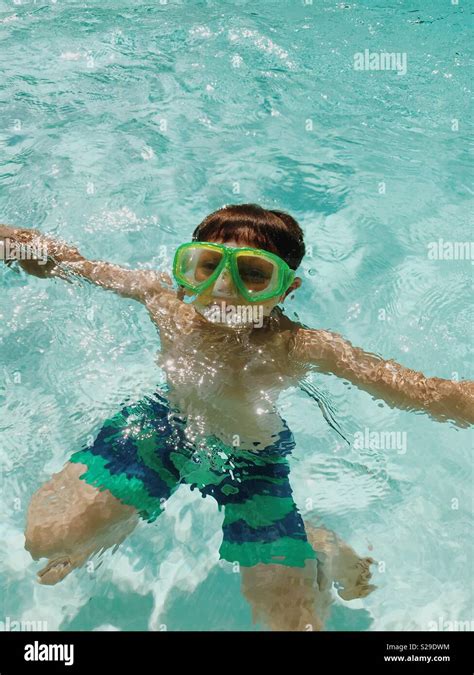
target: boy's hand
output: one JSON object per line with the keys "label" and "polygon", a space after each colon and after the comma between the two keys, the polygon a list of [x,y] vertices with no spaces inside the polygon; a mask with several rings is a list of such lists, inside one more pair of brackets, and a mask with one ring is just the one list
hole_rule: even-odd
{"label": "boy's hand", "polygon": [[8,267],[16,260],[21,267],[27,272],[35,276],[43,277],[48,276],[51,270],[50,268],[55,266],[49,264],[44,261],[41,267],[38,260],[21,260],[16,256],[12,257],[6,245],[30,244],[35,237],[39,236],[38,230],[23,228],[18,228],[11,226],[0,224],[0,260],[3,260]]}
{"label": "boy's hand", "polygon": [[114,264],[101,261],[91,261],[82,256],[77,248],[49,237],[34,229],[18,228],[0,224],[0,260],[3,248],[8,255],[7,248],[1,243],[7,240],[34,247],[41,256],[35,259],[22,259],[18,260],[19,265],[28,273],[38,277],[59,277],[66,280],[71,280],[72,276],[81,277],[105,289],[146,304],[148,298],[165,293],[175,293],[171,289],[171,279],[164,274],[153,270],[131,270]]}
{"label": "boy's hand", "polygon": [[[18,228],[6,225],[0,225],[0,259],[4,259],[8,266],[15,259],[23,270],[31,275],[43,278],[54,276],[67,277],[59,269],[57,263],[66,261],[70,262],[84,260],[77,249],[43,235],[39,230],[31,228]],[[17,245],[29,246],[31,250],[25,249],[24,255],[18,255],[19,250],[14,246],[12,256],[6,245],[9,240],[10,246]]]}
{"label": "boy's hand", "polygon": [[31,228],[20,228],[4,224],[0,224],[0,240],[9,238],[13,240],[18,241],[22,243],[29,243],[33,237],[41,236],[39,230]]}

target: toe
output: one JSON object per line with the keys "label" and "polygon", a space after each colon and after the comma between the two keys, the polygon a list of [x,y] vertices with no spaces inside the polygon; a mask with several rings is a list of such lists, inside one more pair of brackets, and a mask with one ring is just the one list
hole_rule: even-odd
{"label": "toe", "polygon": [[43,569],[38,572],[38,582],[44,585],[54,585],[63,579],[72,569],[71,561],[67,558],[58,558],[60,559],[51,560]]}

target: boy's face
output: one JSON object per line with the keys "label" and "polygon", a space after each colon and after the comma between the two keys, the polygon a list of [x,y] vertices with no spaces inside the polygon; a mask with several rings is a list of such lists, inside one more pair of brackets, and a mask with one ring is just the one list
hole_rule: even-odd
{"label": "boy's face", "polygon": [[[222,309],[227,315],[231,315],[233,309],[236,313],[240,308],[241,314],[245,313],[244,307],[248,308],[248,315],[257,316],[265,317],[270,315],[275,306],[283,301],[286,296],[301,285],[301,279],[297,276],[284,294],[259,302],[250,302],[243,297],[234,283],[229,270],[225,268],[212,285],[196,296],[192,303],[201,314],[208,317],[219,309],[222,315]],[[211,243],[221,243],[229,247],[238,247],[247,246],[253,248],[258,248],[246,242],[232,240],[225,242],[219,239]],[[184,290],[184,295],[190,296],[195,295],[192,291]],[[215,322],[227,324],[227,320]]]}

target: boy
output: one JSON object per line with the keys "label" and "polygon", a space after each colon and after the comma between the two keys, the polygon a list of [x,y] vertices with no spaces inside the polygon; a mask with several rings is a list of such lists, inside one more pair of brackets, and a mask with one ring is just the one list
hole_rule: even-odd
{"label": "boy", "polygon": [[304,524],[294,502],[289,481],[288,456],[294,445],[292,434],[275,409],[279,392],[297,383],[309,369],[335,374],[393,406],[424,411],[439,421],[451,419],[463,427],[474,422],[474,383],[430,378],[354,347],[340,336],[325,330],[310,330],[288,319],[277,305],[302,284],[295,273],[304,255],[303,233],[295,220],[284,212],[267,210],[253,204],[226,206],[209,215],[195,230],[191,242],[178,247],[172,269],[179,291],[172,290],[168,276],[156,272],[128,270],[109,263],[85,260],[76,249],[29,230],[0,227],[0,239],[48,249],[48,261],[23,260],[19,263],[29,273],[44,277],[76,275],[144,304],[158,329],[162,347],[157,361],[168,377],[166,387],[135,405],[128,406],[106,423],[91,447],[74,453],[62,471],[36,492],[29,507],[26,531],[26,547],[35,559],[46,556],[51,560],[39,574],[41,583],[56,583],[98,551],[120,543],[135,527],[139,516],[154,521],[166,500],[182,482],[214,497],[224,512],[222,558],[240,564],[243,591],[253,608],[254,620],[261,619],[273,630],[321,630],[329,603],[329,587],[332,580],[340,582],[344,599],[366,595],[373,587],[369,585],[371,557],[361,560],[331,533]]}

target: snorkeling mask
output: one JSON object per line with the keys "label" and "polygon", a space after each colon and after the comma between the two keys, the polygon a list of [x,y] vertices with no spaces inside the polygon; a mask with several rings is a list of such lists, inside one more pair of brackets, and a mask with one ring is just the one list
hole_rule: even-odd
{"label": "snorkeling mask", "polygon": [[198,294],[210,287],[218,278],[224,268],[229,270],[234,284],[241,296],[250,302],[264,301],[282,294],[288,289],[295,277],[295,272],[279,256],[264,250],[247,247],[231,247],[216,243],[202,242],[193,242],[180,245],[175,254],[173,265],[173,275],[178,284]]}

